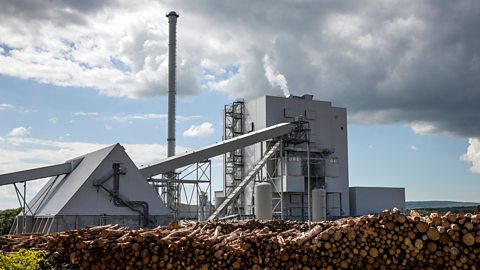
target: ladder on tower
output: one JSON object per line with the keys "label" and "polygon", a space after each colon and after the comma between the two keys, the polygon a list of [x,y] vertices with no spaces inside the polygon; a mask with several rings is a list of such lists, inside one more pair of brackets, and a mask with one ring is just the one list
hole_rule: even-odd
{"label": "ladder on tower", "polygon": [[251,181],[260,170],[281,146],[281,141],[277,141],[267,152],[262,158],[254,167],[249,173],[233,190],[225,199],[219,206],[211,215],[207,220],[213,220],[217,218],[240,194],[244,189]]}

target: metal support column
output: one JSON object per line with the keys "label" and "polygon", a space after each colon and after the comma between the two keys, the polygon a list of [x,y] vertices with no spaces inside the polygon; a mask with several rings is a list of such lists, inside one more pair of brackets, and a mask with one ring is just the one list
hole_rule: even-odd
{"label": "metal support column", "polygon": [[281,140],[281,144],[280,157],[280,209],[281,207],[280,214],[281,220],[285,219],[284,218],[284,212],[283,199],[284,175],[286,170],[285,169],[286,164],[285,159],[285,151],[284,142],[285,141]]}
{"label": "metal support column", "polygon": [[307,182],[308,188],[307,193],[308,199],[307,197],[308,213],[308,223],[309,229],[311,226],[311,221],[312,217],[311,215],[312,211],[311,206],[311,188],[310,169],[310,143],[308,140],[307,145]]}

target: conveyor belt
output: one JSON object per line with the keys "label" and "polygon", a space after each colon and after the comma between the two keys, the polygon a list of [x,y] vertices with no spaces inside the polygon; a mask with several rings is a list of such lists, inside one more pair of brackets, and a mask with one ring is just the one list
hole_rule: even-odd
{"label": "conveyor belt", "polygon": [[225,199],[212,214],[207,220],[212,220],[217,218],[226,208],[231,202],[238,197],[243,190],[251,181],[259,171],[270,158],[279,148],[281,144],[281,141],[278,141],[273,147],[269,149],[265,155],[262,158],[254,167],[249,173],[234,189]]}
{"label": "conveyor belt", "polygon": [[252,132],[199,149],[167,158],[154,165],[143,168],[139,170],[145,178],[149,178],[153,176],[170,172],[187,165],[195,163],[213,157],[266,140],[284,135],[290,133],[294,127],[294,124],[290,123],[282,123],[267,128]]}
{"label": "conveyor belt", "polygon": [[0,175],[0,186],[5,185],[33,180],[54,176],[70,173],[80,163],[82,159],[75,159],[77,160],[67,161],[66,163],[54,165],[38,168],[21,171],[10,173]]}

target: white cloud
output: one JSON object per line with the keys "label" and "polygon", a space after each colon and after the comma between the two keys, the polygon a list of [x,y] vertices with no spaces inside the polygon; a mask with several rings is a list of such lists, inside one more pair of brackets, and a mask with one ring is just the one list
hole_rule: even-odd
{"label": "white cloud", "polygon": [[20,107],[18,111],[20,113],[35,113],[39,111],[35,109],[28,109],[21,107]]}
{"label": "white cloud", "polygon": [[10,109],[14,108],[14,106],[10,104],[7,104],[3,103],[5,104],[0,104],[0,110],[3,110]]}
{"label": "white cloud", "polygon": [[[163,159],[167,157],[167,145],[155,144],[122,144],[125,148],[127,152],[132,159],[138,167],[142,167],[148,165],[154,164]],[[187,152],[189,148],[177,145],[176,148],[177,153]]]}
{"label": "white cloud", "polygon": [[97,112],[74,112],[73,115],[80,116],[87,116],[91,117],[93,116],[97,116],[100,114]]}
{"label": "white cloud", "polygon": [[56,124],[58,122],[58,118],[56,117],[52,117],[48,119],[49,122],[53,124]]}
{"label": "white cloud", "polygon": [[[465,123],[478,123],[480,118],[480,92],[474,90],[479,88],[480,59],[477,45],[480,38],[477,28],[469,26],[480,24],[478,13],[479,1],[463,0],[437,5],[433,2],[400,0],[367,2],[352,1],[346,4],[339,1],[326,5],[321,1],[283,1],[275,5],[262,1],[236,1],[227,5],[220,5],[214,0],[200,1],[175,1],[175,8],[181,15],[178,22],[178,45],[177,78],[179,95],[195,95],[203,91],[220,91],[232,97],[248,98],[263,95],[279,95],[278,90],[269,83],[286,86],[286,77],[290,93],[297,95],[312,93],[318,98],[349,109],[349,120],[364,123],[411,123],[415,121],[434,123],[433,127],[412,124],[412,129],[419,134],[429,134],[441,131],[448,131],[464,137],[477,136],[480,132],[480,126]],[[2,22],[0,29],[3,54],[0,52],[0,74],[63,86],[79,86],[96,89],[107,96],[148,97],[166,94],[168,60],[167,19],[157,17],[171,9],[171,1],[138,0],[134,4],[127,1],[115,1],[114,5],[106,1],[50,1],[40,4],[30,1],[28,5],[20,1],[8,1],[0,11]]]}
{"label": "white cloud", "polygon": [[156,114],[150,113],[148,114],[142,114],[126,115],[122,115],[107,117],[105,117],[105,119],[110,120],[114,120],[120,122],[130,121],[135,120],[144,120],[163,119],[167,119],[167,114]]}
{"label": "white cloud", "polygon": [[[32,138],[10,137],[0,141],[1,146],[0,149],[0,173],[2,173],[36,167],[60,163],[72,158],[109,146],[104,144],[81,142],[70,142],[47,140]],[[127,150],[133,161],[138,165],[143,165],[152,163],[166,157],[166,146],[158,144],[122,144]],[[178,152],[184,152],[188,149],[181,146],[177,146]]]}
{"label": "white cloud", "polygon": [[415,134],[424,135],[431,135],[442,131],[432,123],[423,121],[415,121],[410,124],[410,127]]}
{"label": "white cloud", "polygon": [[[108,117],[104,117],[103,120],[114,120],[120,122],[124,122],[136,120],[155,120],[160,119],[165,120],[169,117],[168,116],[167,114],[160,114],[149,113],[145,114],[139,114],[125,115],[127,114]],[[188,116],[176,115],[175,117],[177,121],[187,121],[195,118],[199,118],[202,116]]]}
{"label": "white cloud", "polygon": [[[76,112],[72,115],[78,116],[89,117],[93,117],[98,120],[111,121],[111,120],[119,122],[130,122],[136,120],[158,120],[158,119],[162,120],[166,120],[169,116],[166,114],[149,113],[137,114],[123,114],[111,116],[102,116],[101,118],[99,112]],[[198,118],[200,118],[203,116],[196,115],[186,116],[180,115],[176,115],[176,121],[187,121]],[[110,128],[105,127],[108,129]]]}
{"label": "white cloud", "polygon": [[475,173],[479,173],[480,175],[480,138],[469,138],[468,143],[469,141],[469,145],[467,149],[467,152],[463,154],[460,158],[460,160],[461,160],[471,163],[470,171]]}
{"label": "white cloud", "polygon": [[[2,24],[0,28],[2,35],[2,44],[9,48],[8,54],[0,53],[0,74],[18,77],[61,86],[95,88],[104,94],[112,96],[143,97],[157,95],[165,95],[166,81],[168,65],[167,48],[167,35],[168,23],[166,18],[158,20],[158,14],[164,14],[167,9],[164,4],[154,1],[141,0],[135,6],[125,2],[118,2],[112,5],[98,7],[99,9],[88,13],[83,10],[78,10],[74,7],[62,7],[63,3],[39,5],[35,11],[28,10],[30,6],[10,4],[13,10],[18,9],[18,13],[30,14],[38,17],[34,19],[2,13]],[[179,49],[177,66],[179,86],[178,95],[188,95],[199,91],[194,70],[194,63],[184,57],[183,50]],[[71,18],[63,18],[65,8],[71,9]],[[18,28],[23,29],[20,35]]]}
{"label": "white cloud", "polygon": [[28,136],[30,133],[28,129],[24,127],[16,127],[9,132],[7,136],[12,137],[21,137]]}
{"label": "white cloud", "polygon": [[191,125],[190,128],[183,132],[183,136],[186,137],[203,137],[212,135],[214,132],[213,126],[212,123],[208,122],[205,122],[200,125],[196,126],[195,125]]}
{"label": "white cloud", "polygon": [[63,139],[67,138],[71,136],[71,133],[66,133],[62,136],[59,136],[58,139],[61,140],[65,140]]}
{"label": "white cloud", "polygon": [[417,146],[413,145],[410,145],[409,148],[414,151],[417,151],[418,150]]}
{"label": "white cloud", "polygon": [[[29,138],[14,137],[10,137],[0,142],[0,174],[23,170],[55,164],[62,163],[69,159],[103,147],[103,145],[84,143],[67,143]],[[12,185],[0,186],[0,209],[18,207],[18,203]],[[27,200],[30,200],[41,188],[45,182],[45,179],[27,182]]]}

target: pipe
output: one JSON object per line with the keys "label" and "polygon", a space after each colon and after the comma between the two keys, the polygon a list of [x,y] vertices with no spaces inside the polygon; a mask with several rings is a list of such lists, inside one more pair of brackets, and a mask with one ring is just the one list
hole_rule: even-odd
{"label": "pipe", "polygon": [[169,26],[169,47],[168,52],[169,56],[168,61],[169,61],[168,74],[168,124],[167,151],[168,157],[175,156],[175,106],[176,84],[176,28],[177,18],[180,16],[174,11],[172,11],[165,16],[168,18]]}
{"label": "pipe", "polygon": [[120,167],[120,163],[113,163],[113,166],[112,164],[114,174],[113,175],[113,193],[114,197],[118,197],[119,195],[119,188],[120,172],[121,174]]}
{"label": "pipe", "polygon": [[286,164],[285,160],[286,158],[285,145],[283,139],[282,140],[281,144],[280,157],[280,182],[281,180],[280,189],[280,212],[281,220],[285,219],[284,218],[283,207],[283,198],[284,180],[284,175],[286,175],[286,167],[285,169]]}
{"label": "pipe", "polygon": [[22,233],[27,233],[26,226],[27,226],[26,215],[26,181],[24,181],[23,184],[24,191],[23,200],[23,229]]}
{"label": "pipe", "polygon": [[311,190],[310,163],[310,142],[308,139],[307,144],[307,182],[308,190],[307,194],[308,198],[308,226],[310,230],[311,228],[312,213],[311,204]]}
{"label": "pipe", "polygon": [[[120,175],[126,175],[126,169],[122,167],[120,163],[112,163],[112,170],[108,174],[101,178],[93,181],[93,185],[101,188],[107,192],[113,199],[113,204],[117,207],[127,207],[132,210],[140,214],[143,218],[143,226],[148,226],[154,223],[149,217],[149,207],[148,202],[144,201],[127,201],[122,199],[119,192],[120,186]],[[103,185],[107,181],[113,177],[113,191],[111,191]],[[142,209],[136,209],[140,207]]]}

